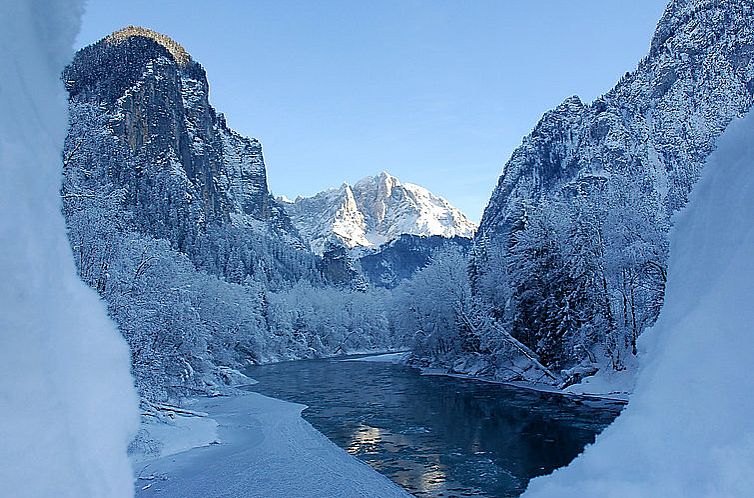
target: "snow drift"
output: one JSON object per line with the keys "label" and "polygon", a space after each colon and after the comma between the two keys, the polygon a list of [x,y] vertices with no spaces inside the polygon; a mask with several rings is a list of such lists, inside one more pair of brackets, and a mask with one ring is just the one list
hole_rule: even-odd
{"label": "snow drift", "polygon": [[623,414],[569,467],[531,482],[526,498],[551,497],[653,497],[674,498],[751,496],[754,485],[754,377],[750,374],[754,359],[754,148],[754,113],[732,124],[723,135],[691,197],[688,207],[678,215],[671,237],[671,252],[665,305],[656,325],[641,338],[643,354],[636,390]]}
{"label": "snow drift", "polygon": [[66,130],[66,107],[60,72],[71,53],[70,49],[78,27],[83,2],[77,0],[0,0],[0,19],[4,20],[0,36],[0,63],[5,71],[0,86],[0,301],[0,404],[3,413],[0,428],[0,478],[3,496],[63,497],[130,496],[133,492],[131,470],[125,453],[129,439],[138,422],[137,399],[132,387],[128,351],[96,295],[78,280],[60,209],[60,154]]}

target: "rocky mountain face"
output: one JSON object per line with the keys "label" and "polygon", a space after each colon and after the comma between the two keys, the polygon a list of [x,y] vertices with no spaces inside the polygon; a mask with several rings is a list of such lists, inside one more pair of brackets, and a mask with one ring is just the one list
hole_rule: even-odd
{"label": "rocky mountain face", "polygon": [[[137,211],[143,226],[186,250],[195,242],[196,233],[211,225],[231,224],[242,230],[278,237],[295,246],[303,247],[287,216],[270,195],[261,145],[258,140],[241,136],[228,127],[222,114],[217,113],[209,102],[209,87],[205,71],[178,43],[163,35],[147,29],[132,26],[123,29],[79,51],[64,73],[63,78],[70,96],[72,127],[69,151],[72,160],[87,147],[111,148],[119,157],[118,166],[106,172],[113,183],[126,189],[126,203]],[[102,132],[91,137],[93,127]]]}
{"label": "rocky mountain face", "polygon": [[307,198],[298,197],[294,202],[284,202],[283,206],[301,235],[315,253],[323,254],[331,244],[357,250],[374,249],[405,234],[423,236],[472,237],[476,227],[467,217],[444,199],[417,185],[402,182],[385,172],[378,176],[364,178],[352,186],[345,183],[337,189],[331,189]]}
{"label": "rocky mountain face", "polygon": [[665,207],[671,212],[683,205],[705,159],[714,148],[716,139],[734,117],[740,116],[750,108],[754,91],[754,3],[747,1],[723,0],[673,0],[667,8],[652,39],[649,53],[633,72],[628,72],[612,90],[590,104],[585,104],[576,96],[570,97],[554,110],[547,112],[506,164],[480,224],[479,239],[499,232],[519,219],[524,205],[535,205],[543,198],[553,194],[582,179],[620,174],[645,174],[651,177]]}
{"label": "rocky mountain face", "polygon": [[634,71],[626,73],[614,88],[590,104],[572,96],[544,115],[506,164],[487,207],[475,239],[472,278],[475,292],[499,325],[538,354],[550,366],[575,372],[594,372],[594,365],[609,364],[617,371],[630,365],[637,335],[654,321],[662,303],[667,257],[667,236],[672,214],[683,206],[706,160],[726,126],[751,108],[754,91],[754,2],[736,0],[672,0],[660,20],[646,56]]}

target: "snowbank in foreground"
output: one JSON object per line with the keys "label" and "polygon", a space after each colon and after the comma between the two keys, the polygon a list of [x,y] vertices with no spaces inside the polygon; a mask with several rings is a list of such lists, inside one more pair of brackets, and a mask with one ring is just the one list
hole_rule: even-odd
{"label": "snowbank in foreground", "polygon": [[751,497],[754,486],[754,378],[750,369],[754,362],[754,113],[742,120],[733,123],[721,138],[716,152],[712,156],[686,210],[680,214],[671,238],[671,254],[665,306],[655,327],[642,337],[642,349],[648,352],[643,358],[635,392],[626,410],[571,466],[531,482],[526,498],[645,497],[681,498],[708,497]]}
{"label": "snowbank in foreground", "polygon": [[84,286],[77,277],[60,207],[60,154],[68,121],[60,72],[69,56],[81,13],[81,0],[0,0],[0,67],[4,68],[0,89],[0,302],[0,406],[2,410],[0,429],[0,495],[18,497],[116,497],[132,495],[132,476],[126,454],[128,440],[137,422],[137,399],[132,387],[128,351],[94,292]]}
{"label": "snowbank in foreground", "polygon": [[197,449],[137,465],[137,497],[204,498],[208,496],[225,496],[237,498],[259,497],[314,498],[355,497],[395,498],[410,496],[398,486],[334,444],[300,417],[305,405],[290,403],[253,393],[246,395],[197,399],[190,408],[206,412],[219,423],[219,444]]}

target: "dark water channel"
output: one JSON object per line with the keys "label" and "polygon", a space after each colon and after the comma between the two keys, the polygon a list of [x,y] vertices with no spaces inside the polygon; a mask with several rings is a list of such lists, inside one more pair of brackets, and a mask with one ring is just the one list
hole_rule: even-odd
{"label": "dark water channel", "polygon": [[307,405],[303,417],[332,441],[402,486],[412,494],[422,497],[483,496],[509,497],[521,495],[530,479],[567,464],[619,413],[620,405],[578,401],[554,394],[541,393],[494,384],[439,376],[423,376],[413,369],[399,365],[356,361],[311,360],[252,367],[246,372],[261,383],[251,389],[262,394]]}

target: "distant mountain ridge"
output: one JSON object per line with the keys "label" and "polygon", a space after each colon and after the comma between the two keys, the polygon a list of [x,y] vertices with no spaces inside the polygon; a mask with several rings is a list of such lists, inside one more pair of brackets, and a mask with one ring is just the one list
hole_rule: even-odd
{"label": "distant mountain ridge", "polygon": [[346,183],[337,188],[327,190],[310,197],[299,197],[293,202],[278,198],[299,233],[315,253],[323,254],[330,245],[341,246],[357,251],[361,249],[375,249],[404,235],[455,237],[472,238],[477,226],[464,214],[444,199],[415,184],[403,183],[385,171],[378,175],[360,180],[352,186]]}
{"label": "distant mountain ridge", "polygon": [[413,277],[416,272],[429,265],[437,251],[446,250],[455,248],[467,255],[473,240],[461,236],[447,237],[438,235],[426,236],[404,234],[383,245],[377,251],[364,255],[358,259],[361,272],[370,284],[376,287],[391,289],[395,288],[401,283]]}

